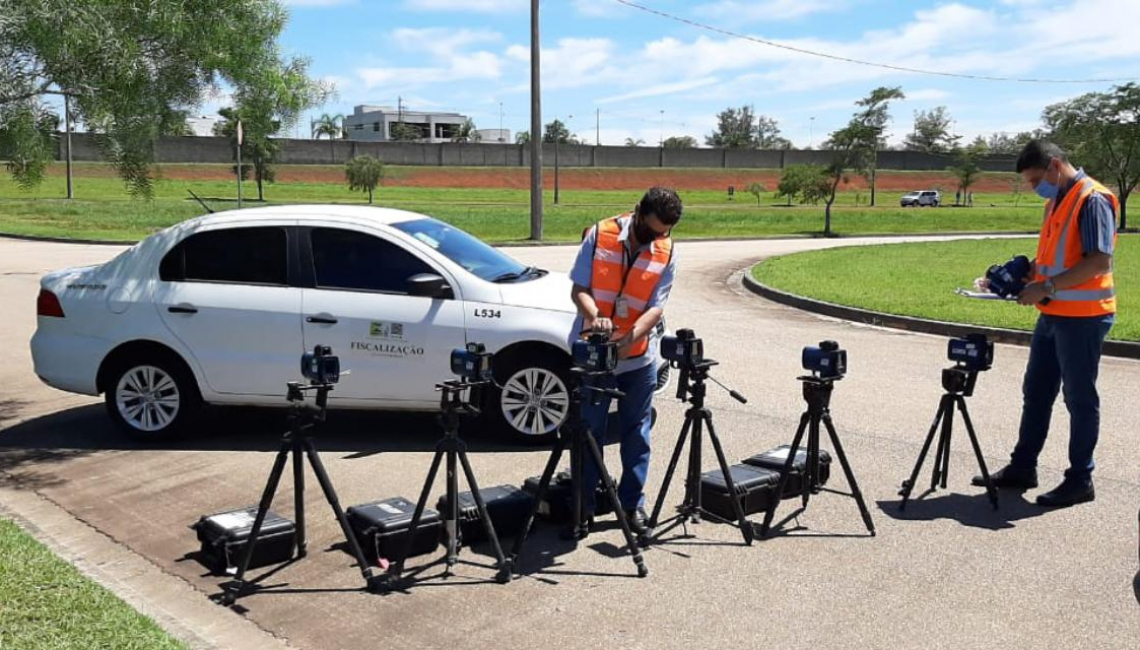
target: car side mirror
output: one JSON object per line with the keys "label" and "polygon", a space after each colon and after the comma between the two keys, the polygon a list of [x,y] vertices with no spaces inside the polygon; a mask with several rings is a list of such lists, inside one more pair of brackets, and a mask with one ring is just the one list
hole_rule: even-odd
{"label": "car side mirror", "polygon": [[449,299],[455,297],[451,288],[443,277],[436,274],[426,273],[422,273],[411,276],[407,280],[407,294],[414,296],[442,299]]}

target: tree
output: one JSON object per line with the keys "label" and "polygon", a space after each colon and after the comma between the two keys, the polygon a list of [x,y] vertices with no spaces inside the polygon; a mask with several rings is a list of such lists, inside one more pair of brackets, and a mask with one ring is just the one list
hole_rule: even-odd
{"label": "tree", "polygon": [[870,95],[855,104],[862,109],[855,113],[847,125],[831,134],[823,146],[831,152],[831,161],[827,168],[830,186],[826,197],[824,235],[831,236],[831,211],[840,182],[846,181],[850,172],[873,178],[877,155],[889,117],[889,101],[906,97],[898,87],[878,87]]}
{"label": "tree", "polygon": [[756,198],[758,208],[760,205],[760,200],[762,195],[767,191],[765,186],[758,182],[753,182],[747,186],[746,190]]}
{"label": "tree", "polygon": [[1010,186],[1010,191],[1013,195],[1015,203],[1015,207],[1018,207],[1021,196],[1023,192],[1025,183],[1019,175],[1014,174],[1009,180]]}
{"label": "tree", "polygon": [[1005,133],[996,133],[991,135],[986,142],[988,152],[992,154],[1005,155],[1017,155],[1027,142],[1035,138],[1041,136],[1041,131],[1035,132],[1022,132],[1012,135]]}
{"label": "tree", "polygon": [[798,198],[801,203],[809,203],[814,205],[826,197],[831,188],[831,179],[826,168],[820,165],[802,164],[798,164],[785,167],[777,188],[777,197],[783,197],[787,199],[787,205],[791,207],[793,199]]}
{"label": "tree", "polygon": [[520,145],[525,144],[529,144],[531,139],[529,131],[525,130],[516,133],[515,138],[515,143]]}
{"label": "tree", "polygon": [[671,149],[685,149],[698,147],[696,139],[691,136],[672,136],[663,140],[663,147]]}
{"label": "tree", "polygon": [[227,113],[219,112],[225,120],[216,126],[220,134],[236,140],[236,121],[241,120],[244,135],[242,148],[243,158],[252,164],[260,200],[264,200],[264,182],[273,182],[275,174],[272,166],[280,150],[280,145],[271,137],[294,124],[303,111],[328,97],[323,85],[310,79],[307,74],[307,61],[295,60],[283,68],[265,70],[262,74],[268,77],[234,90],[233,97],[235,104]]}
{"label": "tree", "polygon": [[751,106],[743,106],[738,109],[729,107],[717,115],[718,123],[717,129],[706,137],[706,144],[713,147],[724,148],[754,148],[756,140],[756,120]]}
{"label": "tree", "polygon": [[641,138],[635,139],[631,137],[627,137],[625,141],[625,147],[636,147],[643,146],[646,142]]}
{"label": "tree", "polygon": [[970,188],[977,180],[981,173],[978,163],[978,157],[984,153],[983,149],[972,146],[961,149],[958,153],[956,164],[947,169],[955,176],[963,197],[967,196]]}
{"label": "tree", "polygon": [[6,160],[6,166],[15,181],[22,189],[32,190],[42,182],[48,162],[55,157],[56,132],[60,118],[36,102],[21,102],[0,107],[0,159]]}
{"label": "tree", "polygon": [[[20,138],[19,151],[37,151],[29,119],[43,111],[42,98],[51,95],[72,97],[72,110],[78,119],[100,134],[96,141],[135,196],[151,196],[151,173],[156,141],[184,111],[197,107],[224,82],[236,93],[272,89],[303,68],[304,59],[284,59],[276,43],[288,16],[278,1],[184,0],[177,2],[154,2],[150,0],[0,0],[0,109],[9,138]],[[331,89],[326,85],[309,83],[326,95]],[[22,120],[22,124],[8,125],[11,119]]]}
{"label": "tree", "polygon": [[1099,177],[1115,185],[1120,203],[1120,230],[1127,229],[1127,203],[1130,195],[1140,180],[1140,85],[1130,83],[1114,87],[1107,93],[1090,93],[1046,107],[1042,117],[1052,132],[1052,138],[1069,151],[1073,160],[1081,165],[1095,177]]}
{"label": "tree", "polygon": [[779,150],[784,150],[791,149],[792,145],[790,141],[780,136],[780,130],[776,120],[761,115],[757,117],[757,124],[755,142],[755,147],[760,149]]}
{"label": "tree", "polygon": [[273,165],[280,148],[275,141],[257,132],[260,127],[256,124],[247,124],[239,109],[231,107],[219,108],[219,114],[223,119],[213,126],[214,135],[229,138],[233,149],[233,158],[236,164],[238,147],[236,142],[237,124],[241,118],[243,130],[243,144],[241,145],[242,161],[241,170],[235,165],[232,170],[244,181],[249,179],[251,172],[256,180],[259,201],[264,201],[264,184],[275,182],[275,172]]}
{"label": "tree", "polygon": [[355,156],[346,163],[346,176],[351,191],[363,191],[368,193],[368,203],[373,204],[373,194],[375,189],[381,182],[384,176],[384,161],[370,155],[365,154]]}
{"label": "tree", "polygon": [[545,125],[545,130],[543,136],[543,143],[576,144],[578,143],[572,136],[565,124],[556,118],[555,120]]}
{"label": "tree", "polygon": [[914,124],[913,131],[905,137],[904,143],[907,149],[929,153],[942,153],[950,151],[956,147],[960,137],[952,134],[951,129],[952,119],[945,106],[940,106],[928,111],[920,110],[914,112]]}
{"label": "tree", "polygon": [[394,141],[417,141],[421,139],[423,135],[419,128],[412,124],[403,122],[397,122],[392,124],[389,128],[390,134],[390,139]]}
{"label": "tree", "polygon": [[477,132],[477,128],[472,118],[467,118],[459,127],[452,139],[453,142],[481,142],[481,135]]}
{"label": "tree", "polygon": [[312,134],[314,139],[319,139],[323,136],[327,136],[331,140],[341,137],[342,131],[343,115],[324,113],[313,122],[313,127]]}

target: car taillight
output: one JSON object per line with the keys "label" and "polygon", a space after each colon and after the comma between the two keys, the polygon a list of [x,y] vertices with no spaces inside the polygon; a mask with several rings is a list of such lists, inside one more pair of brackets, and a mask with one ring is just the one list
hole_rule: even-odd
{"label": "car taillight", "polygon": [[62,318],[65,317],[62,307],[57,296],[53,293],[45,289],[41,289],[37,299],[37,316],[56,317]]}

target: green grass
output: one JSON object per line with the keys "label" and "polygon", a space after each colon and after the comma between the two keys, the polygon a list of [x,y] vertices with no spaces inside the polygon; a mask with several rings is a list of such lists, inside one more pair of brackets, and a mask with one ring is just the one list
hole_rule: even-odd
{"label": "green grass", "polygon": [[37,650],[78,649],[152,650],[187,647],[168,635],[152,621],[134,610],[107,590],[81,575],[76,569],[56,556],[11,521],[0,519],[0,648]]}
{"label": "green grass", "polygon": [[[952,294],[956,287],[967,287],[992,264],[1022,253],[1032,255],[1037,240],[1019,238],[851,247],[809,252],[769,259],[753,268],[753,277],[774,288],[829,302],[894,314],[1014,329],[1032,329],[1038,312],[1033,308],[1002,302],[971,300]],[[1120,236],[1115,261],[1115,276],[1119,313],[1110,338],[1140,342],[1140,235]]]}

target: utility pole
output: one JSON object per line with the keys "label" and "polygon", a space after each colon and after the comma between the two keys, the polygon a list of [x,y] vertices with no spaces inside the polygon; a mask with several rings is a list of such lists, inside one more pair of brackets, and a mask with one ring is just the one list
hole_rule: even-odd
{"label": "utility pole", "polygon": [[664,117],[664,109],[660,109],[660,119],[659,142],[659,148],[663,146],[663,139]]}
{"label": "utility pole", "polygon": [[600,146],[600,107],[596,111],[596,146]]}
{"label": "utility pole", "polygon": [[815,117],[813,116],[809,118],[809,145],[808,149],[812,151],[813,143],[813,137],[814,123]]}
{"label": "utility pole", "polygon": [[531,155],[531,207],[530,240],[541,241],[543,237],[542,156],[542,138],[540,72],[539,0],[531,0],[531,135],[530,139]]}
{"label": "utility pole", "polygon": [[[559,155],[561,136],[556,131],[554,141],[554,204],[558,206],[560,198],[560,158]],[[559,120],[556,117],[556,122]]]}
{"label": "utility pole", "polygon": [[505,142],[505,138],[503,136],[503,103],[501,100],[499,103],[499,136],[498,138],[499,142]]}
{"label": "utility pole", "polygon": [[70,98],[65,93],[64,97],[65,119],[66,162],[66,185],[67,199],[73,199],[73,189],[72,150]]}
{"label": "utility pole", "polygon": [[243,141],[243,131],[242,122],[238,119],[236,127],[237,151],[237,191],[238,209],[241,209],[243,204],[242,183],[243,171],[241,154],[241,150]]}

